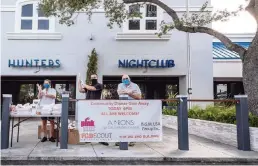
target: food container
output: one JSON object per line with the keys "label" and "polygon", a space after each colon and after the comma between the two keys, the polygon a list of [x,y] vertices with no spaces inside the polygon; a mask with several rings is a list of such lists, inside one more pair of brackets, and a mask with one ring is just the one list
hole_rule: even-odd
{"label": "food container", "polygon": [[29,107],[25,107],[23,108],[16,108],[17,114],[18,115],[27,116],[25,115],[31,116],[31,108]]}
{"label": "food container", "polygon": [[33,101],[33,105],[39,105],[40,101],[39,99],[34,99]]}

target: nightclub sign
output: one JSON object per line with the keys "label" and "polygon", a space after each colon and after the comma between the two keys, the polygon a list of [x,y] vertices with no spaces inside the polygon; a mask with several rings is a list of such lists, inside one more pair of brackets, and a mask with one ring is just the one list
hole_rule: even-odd
{"label": "nightclub sign", "polygon": [[171,68],[175,67],[175,65],[174,60],[152,60],[154,59],[150,60],[136,60],[134,59],[130,60],[127,59],[123,60],[118,60],[118,67],[121,68]]}
{"label": "nightclub sign", "polygon": [[58,59],[52,60],[54,59],[9,59],[8,66],[11,67],[41,67],[45,68],[50,67],[55,68],[53,67],[59,68],[61,64],[60,65],[60,60]]}

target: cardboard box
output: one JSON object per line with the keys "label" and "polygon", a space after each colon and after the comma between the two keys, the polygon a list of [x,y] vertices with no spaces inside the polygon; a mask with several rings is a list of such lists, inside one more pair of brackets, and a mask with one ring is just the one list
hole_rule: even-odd
{"label": "cardboard box", "polygon": [[68,130],[68,144],[74,144],[75,145],[80,143],[79,140],[80,140],[79,131],[74,129],[72,130]]}

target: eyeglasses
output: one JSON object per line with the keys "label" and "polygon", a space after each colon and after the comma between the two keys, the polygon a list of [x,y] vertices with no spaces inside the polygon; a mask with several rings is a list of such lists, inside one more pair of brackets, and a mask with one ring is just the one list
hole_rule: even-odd
{"label": "eyeglasses", "polygon": [[121,80],[128,80],[130,78],[124,78]]}

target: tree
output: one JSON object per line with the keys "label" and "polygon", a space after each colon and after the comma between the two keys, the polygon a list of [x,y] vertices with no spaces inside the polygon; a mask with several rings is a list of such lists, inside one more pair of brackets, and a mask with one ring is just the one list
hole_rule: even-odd
{"label": "tree", "polygon": [[88,58],[89,60],[87,66],[88,67],[86,75],[86,84],[90,84],[91,82],[91,75],[93,74],[97,74],[98,66],[97,67],[98,63],[98,59],[97,54],[95,48],[92,51],[90,56],[88,56]]}
{"label": "tree", "polygon": [[[227,37],[223,34],[213,29],[206,26],[208,24],[214,21],[227,21],[232,16],[236,16],[238,12],[244,10],[242,6],[237,10],[233,12],[230,12],[226,10],[216,12],[213,15],[206,11],[207,3],[204,4],[199,13],[192,13],[189,15],[185,14],[181,17],[179,17],[175,10],[174,10],[160,0],[104,0],[105,15],[110,19],[108,25],[111,29],[115,23],[121,27],[121,26],[125,19],[132,17],[141,16],[141,13],[134,12],[130,13],[125,9],[125,4],[138,3],[151,3],[157,5],[167,12],[174,22],[168,23],[163,22],[161,26],[159,35],[164,34],[174,29],[185,32],[192,33],[201,33],[208,34],[217,38],[231,51],[238,53],[243,63],[243,83],[245,92],[248,96],[248,106],[250,111],[258,116],[258,30],[255,35],[255,36],[248,49],[246,49],[239,45],[234,43]],[[76,12],[80,10],[85,12],[90,18],[92,10],[98,8],[100,5],[101,0],[42,0],[42,9],[47,16],[56,16],[60,18],[60,23],[63,24],[72,25]],[[247,11],[253,16],[258,24],[258,0],[249,0],[248,4],[245,9]]]}

